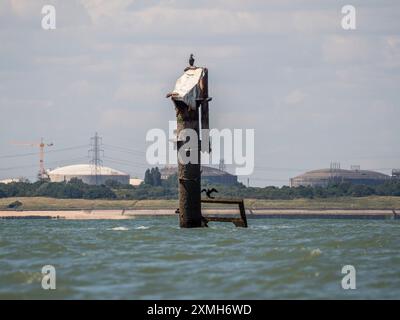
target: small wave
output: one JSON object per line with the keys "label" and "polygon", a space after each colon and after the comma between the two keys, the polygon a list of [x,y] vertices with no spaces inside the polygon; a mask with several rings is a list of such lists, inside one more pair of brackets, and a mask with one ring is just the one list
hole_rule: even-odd
{"label": "small wave", "polygon": [[252,226],[252,229],[265,230],[269,230],[273,228],[269,225],[258,225],[256,226]]}
{"label": "small wave", "polygon": [[310,253],[311,256],[314,257],[318,256],[322,254],[322,252],[318,247],[317,249],[313,249]]}
{"label": "small wave", "polygon": [[41,281],[43,276],[40,272],[33,272],[17,271],[17,272],[10,276],[10,277],[14,278],[19,282],[21,282],[26,284],[30,284],[37,283]]}
{"label": "small wave", "polygon": [[115,227],[107,230],[118,231],[125,231],[130,230],[128,228],[124,227]]}
{"label": "small wave", "polygon": [[150,228],[147,226],[138,226],[140,227],[136,227],[135,229],[140,230],[145,230]]}
{"label": "small wave", "polygon": [[289,229],[294,228],[297,226],[283,225],[282,226],[278,226],[275,228],[282,229]]}
{"label": "small wave", "polygon": [[283,225],[257,225],[252,227],[253,229],[266,230],[286,229],[291,229],[296,227],[297,226]]}

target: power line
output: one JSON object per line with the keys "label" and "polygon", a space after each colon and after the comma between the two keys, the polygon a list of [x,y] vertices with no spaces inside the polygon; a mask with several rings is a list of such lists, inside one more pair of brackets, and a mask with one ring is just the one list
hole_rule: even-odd
{"label": "power line", "polygon": [[[47,162],[48,165],[58,165],[62,163],[68,163],[77,161],[86,160],[86,157],[81,157],[79,158],[67,159],[59,161],[57,161]],[[4,168],[0,168],[0,171],[11,170],[19,169],[36,167],[36,165],[21,165],[23,166],[19,166]]]}
{"label": "power line", "polygon": [[82,145],[60,149],[50,150],[46,152],[48,153],[52,153],[68,151],[73,150],[86,148],[88,147],[87,143],[86,145]]}
{"label": "power line", "polygon": [[250,180],[263,181],[270,181],[283,182],[287,182],[290,180],[288,179],[277,179],[261,178],[250,178]]}
{"label": "power line", "polygon": [[59,165],[68,163],[69,165],[72,162],[82,161],[83,160],[87,160],[87,158],[85,157],[77,157],[79,158],[66,159],[55,161],[49,162],[46,164],[55,165]]}
{"label": "power line", "polygon": [[133,149],[132,149],[124,147],[116,146],[115,145],[103,144],[103,146],[113,149],[116,151],[118,151],[128,153],[135,154],[139,154],[143,155],[147,153],[141,150]]}
{"label": "power line", "polygon": [[[87,145],[80,145],[82,146],[77,146],[60,149],[50,150],[46,151],[46,153],[54,153],[68,151],[78,149],[87,148]],[[29,156],[36,156],[40,154],[39,152],[33,152],[29,153],[26,153],[10,155],[4,155],[0,156],[0,158],[5,158],[3,159],[9,158],[13,158]]]}
{"label": "power line", "polygon": [[32,155],[36,156],[40,154],[37,152],[33,152],[35,153],[28,153],[20,154],[10,155],[6,155],[0,156],[0,158],[15,158],[19,157],[32,156],[34,156]]}
{"label": "power line", "polygon": [[307,171],[312,169],[298,168],[293,168],[275,167],[257,166],[253,167],[261,171]]}
{"label": "power line", "polygon": [[21,169],[28,168],[37,167],[37,165],[26,165],[24,166],[9,167],[7,168],[0,168],[0,171],[13,170],[17,169]]}
{"label": "power line", "polygon": [[104,159],[108,162],[110,162],[126,166],[134,168],[147,168],[149,167],[142,164],[139,164],[123,160],[111,158],[109,157],[104,157]]}

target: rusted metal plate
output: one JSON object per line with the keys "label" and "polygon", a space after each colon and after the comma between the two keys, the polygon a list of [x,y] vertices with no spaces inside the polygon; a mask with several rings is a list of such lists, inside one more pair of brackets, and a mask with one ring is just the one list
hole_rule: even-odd
{"label": "rusted metal plate", "polygon": [[201,199],[202,204],[203,203],[207,203],[226,204],[237,204],[239,208],[240,214],[240,218],[218,217],[207,216],[205,219],[208,221],[223,222],[231,222],[237,227],[243,227],[247,228],[248,227],[246,214],[245,211],[244,203],[243,199]]}

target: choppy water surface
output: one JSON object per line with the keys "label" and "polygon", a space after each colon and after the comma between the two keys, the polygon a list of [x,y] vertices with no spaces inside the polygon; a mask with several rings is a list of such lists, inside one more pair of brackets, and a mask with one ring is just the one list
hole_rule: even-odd
{"label": "choppy water surface", "polygon": [[[0,298],[80,299],[277,299],[338,298],[342,299],[377,298],[400,299],[400,221],[338,220],[279,220],[269,219],[251,220],[249,229],[235,228],[232,224],[214,223],[210,228],[185,230],[178,228],[176,218],[166,218],[144,218],[120,221],[106,220],[93,221],[45,220],[0,220]],[[48,264],[53,265],[57,272],[57,289],[45,291],[41,287],[41,267]],[[341,270],[343,265],[355,265],[357,290],[343,290],[341,286]]]}

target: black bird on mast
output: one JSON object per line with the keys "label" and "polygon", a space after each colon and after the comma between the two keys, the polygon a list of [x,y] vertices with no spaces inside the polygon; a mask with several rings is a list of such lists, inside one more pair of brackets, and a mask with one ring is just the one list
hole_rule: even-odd
{"label": "black bird on mast", "polygon": [[195,60],[193,54],[191,54],[189,60],[189,64],[192,68],[194,65]]}
{"label": "black bird on mast", "polygon": [[210,189],[205,189],[201,190],[201,193],[205,192],[207,197],[211,199],[215,199],[216,198],[211,195],[211,194],[215,192],[218,193],[218,191],[214,188]]}

